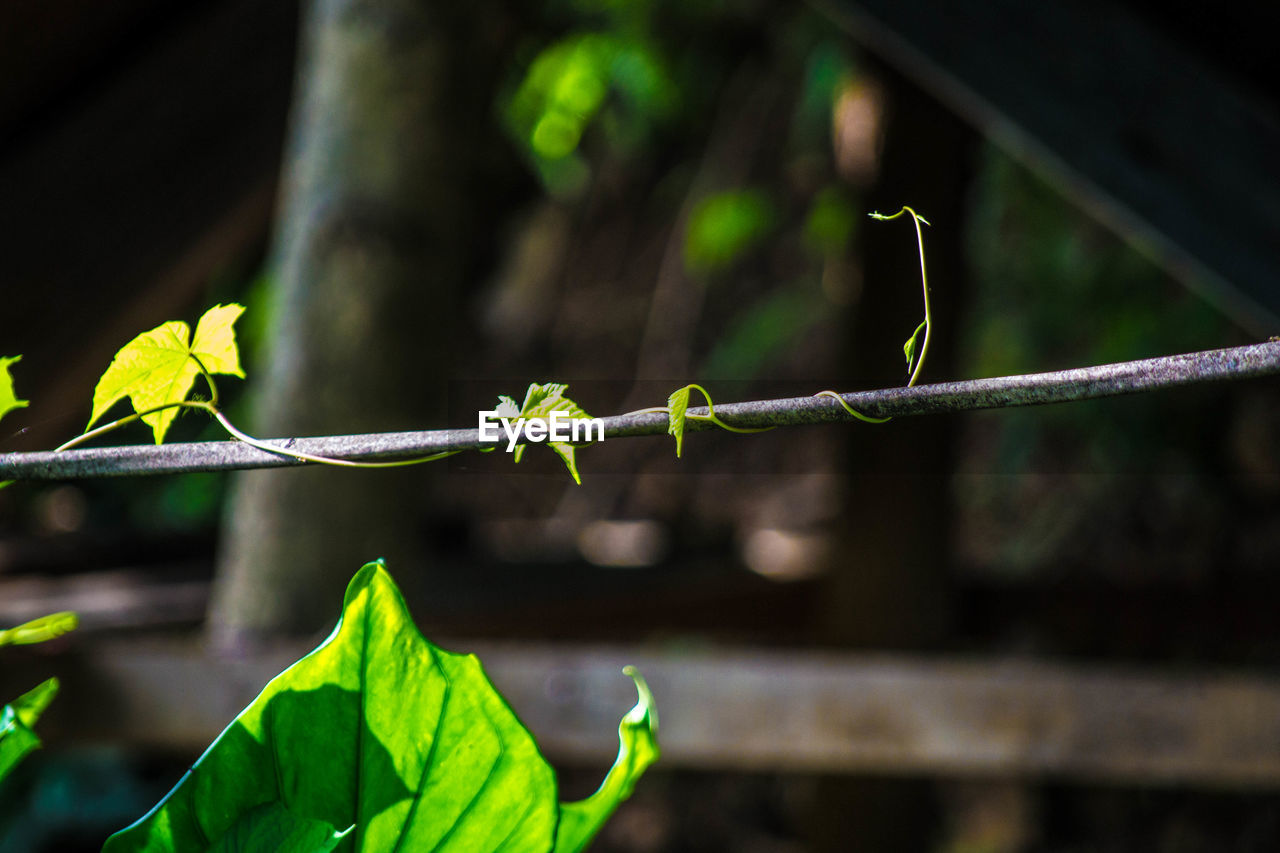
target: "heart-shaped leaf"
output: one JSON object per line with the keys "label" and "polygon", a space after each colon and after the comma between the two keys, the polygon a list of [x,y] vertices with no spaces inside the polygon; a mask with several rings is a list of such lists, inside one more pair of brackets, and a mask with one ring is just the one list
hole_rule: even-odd
{"label": "heart-shaped leaf", "polygon": [[[185,401],[202,365],[207,372],[245,377],[240,365],[233,325],[245,308],[237,304],[212,306],[199,320],[193,340],[187,323],[172,320],[138,336],[119,350],[95,388],[92,413],[87,429],[100,419],[117,401],[127,396],[138,414]],[[176,406],[146,413],[141,419],[152,428],[157,446],[161,443],[177,412]]]}
{"label": "heart-shaped leaf", "polygon": [[210,849],[210,853],[327,853],[335,848],[355,827],[339,832],[325,822],[296,816],[277,801],[253,808],[243,815],[229,831]]}
{"label": "heart-shaped leaf", "polygon": [[[422,638],[410,619],[401,596],[380,561],[364,566],[348,587],[340,624],[321,646],[275,678],[213,744],[165,799],[143,819],[109,838],[103,852],[206,851],[263,809],[278,803],[291,819],[351,829],[334,849],[363,851],[424,850],[465,853],[574,851],[582,846],[556,847],[557,826],[562,820],[554,774],[525,728],[488,681],[477,658],[442,651]],[[594,804],[572,819],[582,837],[624,797],[647,762],[644,744],[631,735]],[[657,721],[634,710],[628,715],[651,732]],[[304,831],[320,831],[306,822]]]}

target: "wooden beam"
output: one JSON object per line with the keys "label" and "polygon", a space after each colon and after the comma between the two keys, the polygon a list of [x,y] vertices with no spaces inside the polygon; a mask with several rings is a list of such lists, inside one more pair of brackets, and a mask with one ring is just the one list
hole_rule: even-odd
{"label": "wooden beam", "polygon": [[993,141],[1056,182],[1077,201],[1164,262],[1165,266],[1248,329],[1262,335],[1280,332],[1280,169],[1280,123],[1273,107],[1117,5],[1103,0],[986,0],[961,4],[927,0],[812,0],[870,50],[890,62],[974,124]]}
{"label": "wooden beam", "polygon": [[[658,697],[664,767],[761,771],[1022,777],[1260,789],[1280,787],[1280,679],[1245,674],[1185,673],[1009,660],[955,660],[739,649],[682,653],[636,648],[518,644],[468,644],[555,761],[607,766],[616,747],[616,723],[635,700],[630,683],[619,671],[625,663],[638,664]],[[274,674],[307,651],[307,645],[281,647],[241,660],[209,658],[195,645],[95,639],[91,645],[57,656],[8,650],[0,679],[0,695],[14,695],[53,673],[63,677],[63,692],[40,725],[48,743],[111,741],[195,751],[207,744]]]}

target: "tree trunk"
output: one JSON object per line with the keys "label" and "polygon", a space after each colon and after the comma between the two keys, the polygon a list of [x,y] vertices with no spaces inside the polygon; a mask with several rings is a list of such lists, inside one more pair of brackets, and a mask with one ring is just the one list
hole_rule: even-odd
{"label": "tree trunk", "polygon": [[[485,209],[496,171],[480,162],[495,148],[491,106],[505,20],[493,4],[434,4],[396,0],[315,0],[307,15],[274,256],[268,356],[255,379],[254,428],[258,436],[270,437],[430,428],[444,424],[451,353],[468,344],[458,312],[460,289],[480,253],[472,243],[497,229],[469,227],[481,217],[498,220],[497,204]],[[214,644],[227,650],[272,634],[313,632],[333,623],[346,581],[364,562],[384,556],[402,584],[412,588],[428,569],[429,547],[421,533],[424,518],[440,500],[441,470],[430,466],[376,471],[326,468],[250,472],[235,477],[208,624]]]}

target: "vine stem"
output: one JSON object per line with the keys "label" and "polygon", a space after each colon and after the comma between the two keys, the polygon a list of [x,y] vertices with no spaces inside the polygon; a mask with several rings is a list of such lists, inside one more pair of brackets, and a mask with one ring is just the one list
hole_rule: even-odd
{"label": "vine stem", "polygon": [[339,467],[368,468],[388,468],[409,466],[446,458],[462,451],[446,451],[412,458],[381,462],[360,461],[313,454],[260,440],[243,432],[228,419],[218,406],[219,395],[215,379],[193,352],[190,356],[206,381],[210,391],[210,401],[178,401],[155,406],[118,419],[88,431],[62,444],[52,452],[61,453],[72,449],[94,438],[139,420],[150,414],[176,407],[200,409],[208,413],[236,440],[263,451],[302,461]]}
{"label": "vine stem", "polygon": [[148,415],[168,409],[177,407],[201,409],[215,415],[217,410],[212,403],[197,401],[180,401],[159,405],[115,420],[95,428],[75,437],[60,445],[52,452],[60,453],[71,449],[87,442],[94,438],[139,420]]}
{"label": "vine stem", "polygon": [[869,214],[872,218],[882,221],[890,221],[906,214],[911,216],[916,231],[920,264],[923,295],[925,336],[914,369],[908,382],[907,388],[916,385],[927,356],[931,335],[931,317],[930,294],[921,224],[931,224],[909,206],[904,206],[897,212],[890,215],[875,213]]}
{"label": "vine stem", "polygon": [[[738,428],[846,422],[855,420],[842,403],[871,417],[897,417],[1068,402],[1201,384],[1280,375],[1280,341],[1054,372],[839,394],[839,402],[824,395],[716,405],[717,417]],[[381,461],[494,447],[494,442],[481,442],[477,429],[465,429],[288,439],[289,448],[273,445],[268,449],[241,441],[201,442],[154,446],[148,445],[0,455],[0,479],[49,480],[130,475],[220,471],[308,464],[298,453],[348,461]],[[668,415],[657,409],[604,418],[605,438],[667,434]],[[696,418],[711,416],[706,407],[690,408],[686,431],[714,430],[715,424]]]}
{"label": "vine stem", "polygon": [[409,459],[381,462],[360,461],[313,454],[261,440],[247,434],[239,429],[220,411],[214,410],[213,415],[222,427],[237,440],[257,449],[302,461],[340,467],[369,468],[388,468],[409,466],[439,460],[464,451],[460,450],[445,451]]}

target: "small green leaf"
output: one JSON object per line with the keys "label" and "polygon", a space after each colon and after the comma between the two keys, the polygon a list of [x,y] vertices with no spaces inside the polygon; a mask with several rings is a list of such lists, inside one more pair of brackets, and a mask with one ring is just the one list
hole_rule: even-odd
{"label": "small green leaf", "polygon": [[513,398],[505,396],[500,396],[498,405],[495,411],[497,418],[505,418],[514,419],[520,417],[520,408],[515,402]]}
{"label": "small green leaf", "polygon": [[[184,401],[200,371],[197,361],[210,373],[228,374],[243,378],[244,374],[240,366],[233,325],[244,309],[238,304],[214,306],[201,317],[192,341],[188,325],[180,321],[170,321],[138,336],[119,350],[95,388],[92,414],[86,430],[91,427],[120,399],[129,396],[136,413]],[[153,429],[156,445],[161,443],[178,410],[174,407],[148,413],[141,418]]]}
{"label": "small green leaf", "polygon": [[619,752],[614,764],[599,789],[585,800],[561,804],[559,825],[554,853],[575,853],[585,848],[622,801],[630,796],[636,783],[645,770],[659,758],[660,752],[657,742],[658,718],[652,694],[643,678],[635,668],[628,666],[623,671],[635,681],[638,694],[637,704],[623,718],[619,727]]}
{"label": "small green leaf", "polygon": [[26,755],[40,746],[40,741],[32,729],[36,722],[58,691],[59,683],[56,678],[50,678],[0,710],[0,779],[4,778]]}
{"label": "small green leaf", "polygon": [[0,629],[0,646],[40,643],[64,635],[78,626],[78,614],[69,611],[51,614],[9,629]]}
{"label": "small green leaf", "polygon": [[[558,412],[574,419],[586,419],[591,417],[579,405],[563,395],[569,385],[558,383],[533,383],[529,387],[523,404],[515,417],[522,417],[526,419],[549,419],[552,412]],[[581,479],[576,466],[574,445],[562,442],[548,442],[549,447],[559,455],[577,484],[581,485]],[[513,450],[514,463],[519,462],[527,445],[519,445]],[[514,401],[507,397],[500,397],[499,416],[503,416],[504,407],[509,403],[514,407]]]}
{"label": "small green leaf", "polygon": [[29,401],[17,398],[9,368],[23,357],[19,355],[11,357],[0,357],[0,418],[4,417],[10,411],[28,406]]}
{"label": "small green leaf", "polygon": [[355,827],[339,832],[327,822],[308,818],[293,813],[277,801],[255,807],[242,815],[228,832],[208,849],[208,853],[327,853],[335,848]]}
{"label": "small green leaf", "polygon": [[575,451],[575,447],[569,443],[549,442],[549,446],[563,461],[576,484],[581,485],[581,479],[576,466]]}
{"label": "small green leaf", "polygon": [[682,445],[685,428],[687,410],[691,391],[693,386],[689,385],[681,388],[671,394],[668,399],[669,419],[668,433],[675,437],[677,458],[680,458],[682,451]]}
{"label": "small green leaf", "polygon": [[916,329],[913,334],[904,344],[903,350],[905,355],[908,375],[911,374],[913,367],[917,350],[917,342],[921,334],[926,328],[928,320],[924,320]]}

